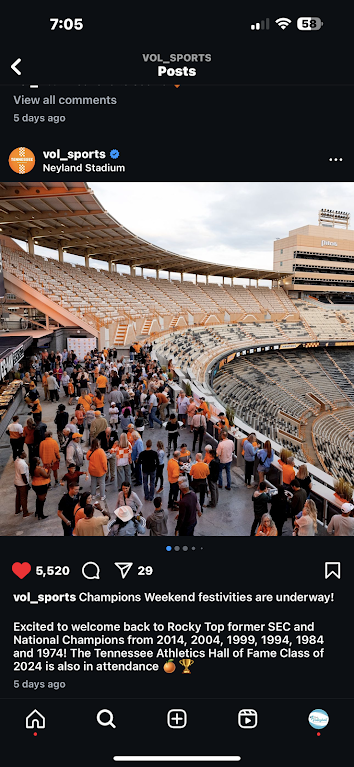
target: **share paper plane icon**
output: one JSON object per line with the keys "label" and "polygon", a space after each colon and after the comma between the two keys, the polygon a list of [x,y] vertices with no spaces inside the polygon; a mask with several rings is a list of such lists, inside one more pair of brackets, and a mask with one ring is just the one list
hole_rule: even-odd
{"label": "share paper plane icon", "polygon": [[127,575],[133,564],[133,562],[115,562],[114,564],[117,566],[120,571],[122,579],[124,580]]}

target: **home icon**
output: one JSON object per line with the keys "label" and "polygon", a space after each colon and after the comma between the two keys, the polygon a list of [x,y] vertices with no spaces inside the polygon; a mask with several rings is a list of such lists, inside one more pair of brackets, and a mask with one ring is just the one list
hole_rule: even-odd
{"label": "home icon", "polygon": [[26,729],[45,729],[45,718],[38,710],[34,709],[26,718],[25,723],[26,721]]}

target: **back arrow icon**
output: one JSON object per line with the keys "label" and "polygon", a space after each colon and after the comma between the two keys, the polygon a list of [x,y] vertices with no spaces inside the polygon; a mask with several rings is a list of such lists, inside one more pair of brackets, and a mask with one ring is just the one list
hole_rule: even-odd
{"label": "back arrow icon", "polygon": [[21,58],[19,58],[11,65],[11,69],[18,75],[21,75],[21,71],[17,68],[17,65],[21,62]]}

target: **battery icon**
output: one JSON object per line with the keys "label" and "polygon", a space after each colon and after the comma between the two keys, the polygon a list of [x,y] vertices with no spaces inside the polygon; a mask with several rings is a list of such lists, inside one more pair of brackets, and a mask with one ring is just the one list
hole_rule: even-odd
{"label": "battery icon", "polygon": [[297,19],[297,28],[301,31],[314,31],[322,28],[323,24],[322,20],[318,17],[301,17]]}

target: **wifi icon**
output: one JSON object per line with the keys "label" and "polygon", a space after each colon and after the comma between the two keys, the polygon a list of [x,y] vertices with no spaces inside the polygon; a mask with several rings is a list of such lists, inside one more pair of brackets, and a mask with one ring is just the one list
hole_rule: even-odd
{"label": "wifi icon", "polygon": [[291,20],[289,18],[283,17],[281,17],[276,20],[275,21],[275,22],[280,28],[285,29],[291,24]]}

